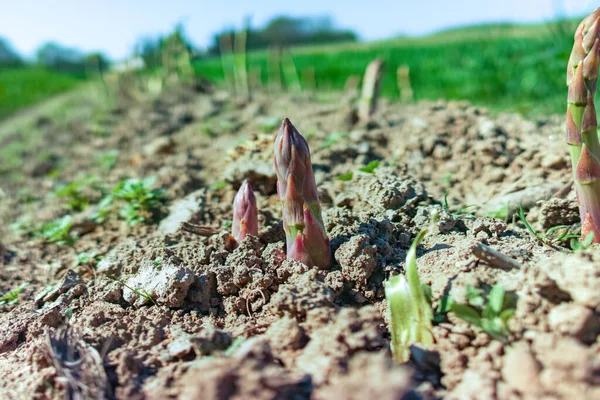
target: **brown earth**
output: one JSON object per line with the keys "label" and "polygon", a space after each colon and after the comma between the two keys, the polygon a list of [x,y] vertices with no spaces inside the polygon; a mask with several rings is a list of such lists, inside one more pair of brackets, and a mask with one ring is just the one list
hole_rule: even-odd
{"label": "brown earth", "polygon": [[[407,105],[382,102],[372,122],[357,124],[346,96],[296,95],[260,96],[243,105],[225,93],[201,88],[169,90],[156,98],[112,108],[80,92],[0,123],[0,145],[5,148],[0,178],[0,293],[5,293],[27,282],[17,304],[0,306],[0,399],[116,398],[121,399],[592,399],[600,397],[600,257],[593,249],[573,253],[566,242],[544,244],[532,237],[513,216],[513,209],[521,203],[538,232],[563,223],[578,231],[578,213],[573,193],[550,198],[568,184],[570,168],[560,116],[530,122],[516,115],[490,115],[486,110],[456,101]],[[415,346],[411,362],[400,366],[391,358],[383,282],[389,275],[402,272],[408,247],[419,230],[430,227],[434,210],[440,215],[433,232],[417,249],[421,280],[432,287],[434,308],[443,294],[464,302],[467,284],[487,291],[498,282],[517,300],[508,338],[501,342],[449,313],[434,327],[435,347],[427,351]],[[331,270],[320,271],[286,259],[272,164],[272,144],[278,119],[289,117],[309,142],[335,261]],[[131,226],[114,216],[99,224],[90,218],[105,190],[125,178],[157,176],[156,186],[168,190],[168,201],[156,222]],[[248,178],[257,192],[261,227],[260,238],[249,237],[233,252],[226,248],[233,196],[244,178]],[[36,226],[67,214],[73,215],[73,231],[79,235],[72,247],[46,243],[36,235],[14,233],[8,225]],[[58,185],[80,179],[86,174],[96,175],[99,185],[87,189],[91,207],[78,213],[67,208],[65,199],[54,195]],[[181,221],[213,227],[218,233],[208,238],[180,229]],[[485,260],[476,249],[481,243],[511,258],[511,262]],[[97,155],[118,149],[115,165],[100,167]],[[375,159],[382,163],[372,174],[355,171]],[[76,262],[80,252],[96,253],[96,260]],[[353,170],[351,181],[336,179]],[[462,212],[467,205],[476,215]]]}

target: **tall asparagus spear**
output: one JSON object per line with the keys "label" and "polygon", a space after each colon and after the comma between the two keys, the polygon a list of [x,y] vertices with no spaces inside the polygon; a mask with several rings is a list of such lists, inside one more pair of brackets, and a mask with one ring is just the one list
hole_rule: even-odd
{"label": "tall asparagus spear", "polygon": [[282,121],[282,124],[275,140],[274,153],[275,168],[278,180],[277,185],[278,194],[283,206],[283,224],[286,235],[287,251],[287,257],[300,261],[307,265],[322,268],[328,268],[331,263],[331,253],[329,241],[323,223],[317,189],[311,163],[310,152],[307,142],[287,118]]}
{"label": "tall asparagus spear", "polygon": [[574,35],[574,44],[567,67],[568,102],[566,120],[566,137],[569,147],[577,196],[579,204],[582,224],[582,239],[586,238],[592,232],[594,236],[593,242],[600,243],[600,148],[597,130],[596,111],[594,101],[598,77],[599,54],[600,48],[600,7],[580,23]]}

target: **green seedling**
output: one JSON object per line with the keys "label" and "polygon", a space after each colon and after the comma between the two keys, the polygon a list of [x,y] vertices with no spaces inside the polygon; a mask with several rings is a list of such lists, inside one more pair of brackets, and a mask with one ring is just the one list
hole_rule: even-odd
{"label": "green seedling", "polygon": [[34,225],[30,216],[26,215],[22,215],[22,216],[18,218],[15,222],[9,225],[9,228],[15,235],[20,236],[27,235],[35,233],[37,229]]}
{"label": "green seedling", "polygon": [[499,219],[505,221],[507,220],[509,213],[509,209],[508,204],[507,204],[498,208],[497,210],[489,212],[485,215],[492,218]]}
{"label": "green seedling", "polygon": [[569,243],[572,250],[575,251],[582,251],[588,249],[592,243],[594,238],[594,234],[593,232],[589,232],[585,239],[581,241],[580,242],[578,234],[577,237],[571,238]]}
{"label": "green seedling", "polygon": [[18,189],[16,193],[16,196],[19,201],[19,202],[27,204],[35,202],[41,200],[32,193],[32,190],[29,188],[24,187],[19,189]]}
{"label": "green seedling", "polygon": [[419,233],[413,242],[406,259],[405,274],[393,276],[385,283],[385,294],[388,305],[389,323],[392,338],[391,345],[392,354],[397,361],[403,363],[408,361],[410,356],[410,345],[417,343],[430,348],[433,344],[432,326],[433,312],[427,295],[429,291],[423,287],[418,276],[416,258],[416,248],[428,231],[423,230]]}
{"label": "green seedling", "polygon": [[348,135],[347,133],[339,132],[334,132],[329,134],[321,144],[321,148],[328,148],[334,145],[339,142],[343,139],[347,137]]}
{"label": "green seedling", "polygon": [[376,169],[380,166],[380,162],[379,160],[375,160],[370,162],[365,166],[358,168],[358,171],[371,174],[374,173],[375,169]]}
{"label": "green seedling", "polygon": [[58,197],[62,197],[67,199],[67,207],[75,211],[81,211],[85,209],[89,206],[90,202],[88,197],[83,194],[86,186],[85,182],[83,180],[79,181],[75,181],[60,187],[54,192]]}
{"label": "green seedling", "polygon": [[448,192],[447,190],[444,194],[443,203],[443,208],[450,212],[451,212],[452,215],[474,215],[479,208],[480,210],[480,206],[474,204],[466,205],[461,207],[455,211],[450,211],[450,209],[448,201]]}
{"label": "green seedling", "polygon": [[338,176],[336,179],[340,181],[351,181],[353,177],[353,172],[351,171],[346,173],[345,173]]}
{"label": "green seedling", "polygon": [[72,218],[70,215],[66,215],[58,219],[45,224],[37,229],[37,233],[48,243],[55,243],[59,245],[63,245],[72,246],[76,239],[69,233],[72,226]]}
{"label": "green seedling", "polygon": [[145,299],[150,302],[154,305],[157,305],[154,300],[153,298],[146,289],[140,288],[142,289],[137,289],[130,286],[121,280],[113,279],[115,281],[119,283],[137,295]]}
{"label": "green seedling", "polygon": [[0,305],[13,305],[18,303],[18,297],[23,289],[30,283],[26,282],[20,285],[15,289],[12,290],[1,296],[0,297]]}
{"label": "green seedling", "polygon": [[441,179],[441,182],[442,184],[447,186],[451,184],[453,174],[451,172],[447,172]]}
{"label": "green seedling", "polygon": [[211,138],[217,137],[218,135],[218,133],[214,131],[211,124],[209,123],[203,123],[199,128],[201,133]]}
{"label": "green seedling", "polygon": [[459,303],[447,298],[445,308],[454,313],[457,317],[478,328],[483,330],[494,339],[502,341],[506,341],[509,334],[508,322],[515,312],[515,308],[514,299],[506,294],[502,285],[496,284],[491,289],[486,299],[480,290],[467,285],[467,304]]}
{"label": "green seedling", "polygon": [[259,121],[258,126],[263,133],[271,133],[276,130],[279,126],[281,121],[281,118],[277,117],[266,117]]}
{"label": "green seedling", "polygon": [[[370,162],[365,166],[358,168],[357,171],[358,172],[373,174],[375,170],[376,169],[380,166],[380,162],[379,160],[375,160]],[[342,181],[351,181],[355,173],[351,171],[340,175],[336,177],[337,180]]]}
{"label": "green seedling", "polygon": [[[433,322],[437,324],[443,322],[446,317],[446,313],[450,311],[450,304],[451,304],[449,296],[442,296],[439,301],[438,305],[433,314]],[[430,286],[422,283],[422,288],[425,294],[427,300],[431,307],[433,300],[433,295],[432,290]]]}
{"label": "green seedling", "polygon": [[99,256],[94,252],[82,252],[76,255],[76,266],[83,265],[95,265],[99,260]]}
{"label": "green seedling", "polygon": [[209,191],[215,191],[223,189],[227,187],[227,183],[224,181],[218,181],[214,183],[209,187]]}
{"label": "green seedling", "polygon": [[112,211],[113,197],[109,195],[103,198],[97,205],[97,209],[92,217],[95,222],[100,224],[106,221]]}
{"label": "green seedling", "polygon": [[233,221],[231,220],[227,220],[222,222],[222,225],[224,229],[230,229],[232,227],[233,223]]}
{"label": "green seedling", "polygon": [[[516,211],[519,218],[526,228],[529,233],[536,239],[545,245],[551,245],[568,241],[572,242],[580,239],[580,235],[575,234],[570,231],[571,227],[566,225],[560,225],[549,228],[545,233],[538,233],[526,219],[522,206],[520,205]],[[589,232],[588,237],[591,235],[591,240],[587,245],[588,247],[593,239],[593,232]]]}
{"label": "green seedling", "polygon": [[128,179],[120,182],[115,188],[110,195],[105,197],[99,204],[94,219],[98,222],[104,221],[115,206],[120,205],[119,216],[125,220],[130,225],[134,225],[142,222],[146,222],[155,215],[166,199],[166,191],[163,189],[152,189],[156,179],[155,177],[150,177],[142,180],[135,178]]}
{"label": "green seedling", "polygon": [[105,152],[100,154],[96,159],[96,163],[101,169],[106,170],[111,170],[115,167],[119,153],[119,151],[115,149]]}
{"label": "green seedling", "polygon": [[233,352],[237,350],[246,340],[244,337],[236,337],[232,342],[230,346],[224,351],[224,355],[226,356],[230,356],[234,353]]}

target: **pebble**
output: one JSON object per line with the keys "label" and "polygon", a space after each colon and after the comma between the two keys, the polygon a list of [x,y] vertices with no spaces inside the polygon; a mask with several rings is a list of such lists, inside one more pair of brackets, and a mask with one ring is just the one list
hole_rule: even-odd
{"label": "pebble", "polygon": [[539,364],[525,343],[521,342],[516,344],[513,348],[509,350],[503,360],[502,375],[503,380],[510,386],[525,394],[531,394],[538,391],[540,383],[539,378],[540,368]]}
{"label": "pebble", "polygon": [[600,322],[592,310],[584,306],[571,303],[564,303],[553,308],[548,315],[548,319],[551,329],[562,334],[572,336],[580,340],[585,343],[593,343],[600,330]]}

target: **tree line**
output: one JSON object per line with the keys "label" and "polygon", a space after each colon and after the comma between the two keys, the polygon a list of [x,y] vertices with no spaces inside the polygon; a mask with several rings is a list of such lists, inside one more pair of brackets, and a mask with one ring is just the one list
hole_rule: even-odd
{"label": "tree line", "polygon": [[[309,44],[319,44],[354,41],[358,40],[357,34],[350,30],[337,28],[329,16],[302,17],[279,16],[272,19],[261,28],[253,28],[248,20],[245,24],[246,46],[248,51],[272,47],[285,47]],[[142,58],[148,68],[159,67],[163,61],[162,53],[165,48],[175,41],[181,42],[194,58],[200,58],[218,56],[221,51],[221,44],[224,37],[231,38],[241,30],[232,28],[224,29],[214,35],[210,46],[206,49],[198,49],[187,36],[182,25],[178,25],[172,34],[164,36],[146,37],[139,39],[135,46],[134,55]],[[56,71],[84,77],[89,70],[105,70],[110,64],[110,60],[100,52],[96,52],[87,54],[55,42],[49,42],[40,46],[36,52],[33,63]],[[7,39],[0,37],[0,68],[17,68],[33,62],[20,56]]]}

